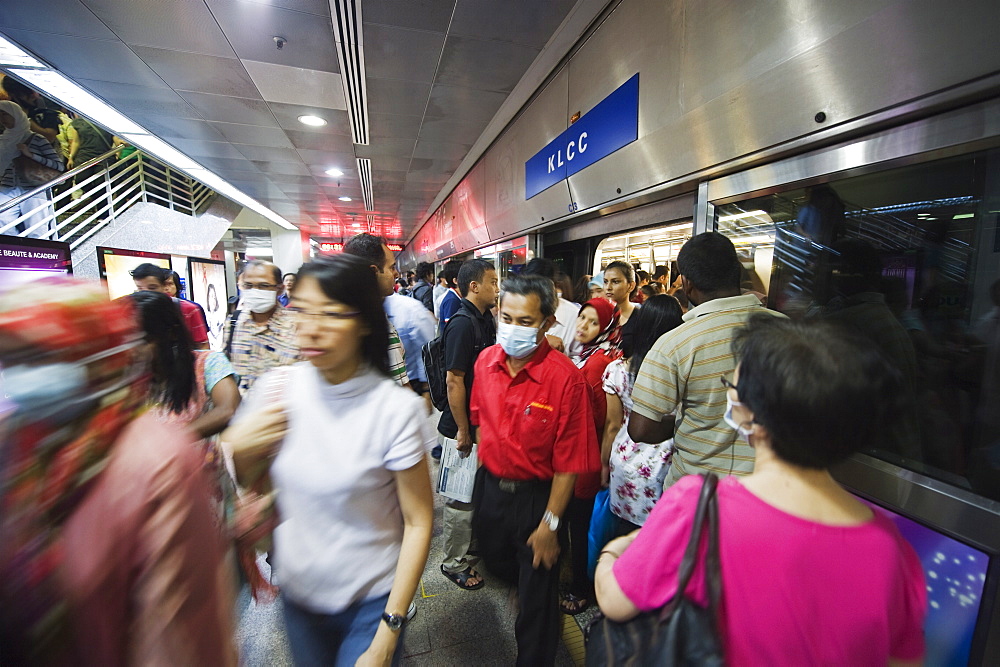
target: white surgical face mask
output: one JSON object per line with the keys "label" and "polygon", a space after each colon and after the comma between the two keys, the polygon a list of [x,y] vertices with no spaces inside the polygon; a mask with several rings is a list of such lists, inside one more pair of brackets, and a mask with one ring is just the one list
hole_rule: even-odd
{"label": "white surgical face mask", "polygon": [[727,390],[727,408],[723,417],[724,421],[731,427],[742,437],[746,440],[748,440],[753,428],[746,428],[742,425],[736,422],[733,416],[733,410],[735,406],[743,404],[732,400]]}
{"label": "white surgical face mask", "polygon": [[268,311],[275,307],[277,300],[277,295],[276,291],[256,289],[249,289],[242,292],[242,297],[244,306],[253,312],[260,314]]}
{"label": "white surgical face mask", "polygon": [[537,348],[539,344],[538,339],[539,328],[527,327],[500,322],[497,329],[497,341],[508,355],[516,359],[520,359],[531,355]]}

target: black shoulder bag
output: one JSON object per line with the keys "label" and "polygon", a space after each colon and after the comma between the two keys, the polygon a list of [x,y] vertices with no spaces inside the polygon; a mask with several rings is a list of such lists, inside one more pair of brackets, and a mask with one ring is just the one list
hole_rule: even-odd
{"label": "black shoulder bag", "polygon": [[[717,619],[721,594],[721,576],[718,545],[718,511],[715,493],[718,481],[716,475],[709,473],[704,476],[704,481],[696,510],[690,538],[679,569],[677,593],[661,610],[643,613],[625,623],[618,623],[599,615],[588,628],[586,663],[589,667],[609,665],[654,666],[691,665],[721,667],[724,663],[722,644],[719,637]],[[708,544],[705,561],[705,577],[709,603],[706,609],[689,600],[685,593],[698,559],[698,550],[705,527],[708,533]]]}

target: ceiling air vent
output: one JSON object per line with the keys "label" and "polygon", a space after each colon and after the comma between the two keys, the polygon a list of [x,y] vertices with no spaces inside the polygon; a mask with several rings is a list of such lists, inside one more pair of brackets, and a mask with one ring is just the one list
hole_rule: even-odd
{"label": "ceiling air vent", "polygon": [[357,158],[358,170],[362,187],[365,210],[370,211],[374,210],[372,176],[371,160],[366,158]]}
{"label": "ceiling air vent", "polygon": [[354,144],[369,145],[369,125],[367,103],[365,67],[362,29],[361,0],[330,0],[333,19],[335,38],[344,87]]}

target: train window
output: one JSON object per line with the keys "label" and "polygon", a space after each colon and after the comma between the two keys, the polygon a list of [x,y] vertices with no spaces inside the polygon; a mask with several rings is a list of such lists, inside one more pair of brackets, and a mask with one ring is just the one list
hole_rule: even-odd
{"label": "train window", "polygon": [[611,262],[619,260],[627,262],[637,268],[653,274],[656,266],[670,267],[682,245],[691,235],[693,223],[687,222],[649,229],[639,230],[606,238],[599,244],[595,254],[593,274],[599,274]]}
{"label": "train window", "polygon": [[769,306],[794,317],[821,317],[846,323],[867,335],[902,373],[906,387],[903,416],[873,455],[994,499],[1000,499],[1000,259],[1000,149],[839,179],[715,206],[715,228],[734,240],[744,269],[744,289],[760,292]]}

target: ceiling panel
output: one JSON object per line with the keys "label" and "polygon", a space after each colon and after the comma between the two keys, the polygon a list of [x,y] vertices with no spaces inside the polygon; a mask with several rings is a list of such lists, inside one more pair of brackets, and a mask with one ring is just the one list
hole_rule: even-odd
{"label": "ceiling panel", "polygon": [[165,85],[161,87],[149,87],[104,81],[95,81],[84,79],[76,79],[79,83],[101,97],[118,110],[131,117],[137,118],[148,114],[165,115],[183,118],[200,118],[198,112],[175,92]]}
{"label": "ceiling panel", "polygon": [[405,182],[407,174],[408,173],[404,170],[395,171],[391,170],[373,169],[373,180],[376,185],[380,183],[391,182]]}
{"label": "ceiling panel", "polygon": [[313,14],[324,17],[330,17],[331,12],[329,0],[246,0],[252,2]]}
{"label": "ceiling panel", "polygon": [[395,26],[442,33],[446,32],[451,21],[455,0],[366,0],[363,5],[363,19],[366,24],[370,23]]}
{"label": "ceiling panel", "polygon": [[245,161],[243,155],[237,150],[233,144],[223,141],[208,141],[184,138],[186,139],[171,139],[170,143],[183,152],[194,157],[199,157],[203,156],[238,160]]}
{"label": "ceiling panel", "polygon": [[[469,87],[483,90],[509,93],[538,54],[540,49],[507,42],[453,36],[449,36],[445,45],[438,72],[437,82]],[[469,63],[477,63],[479,67],[470,67]]]}
{"label": "ceiling panel", "polygon": [[300,161],[285,162],[269,160],[256,160],[252,163],[260,170],[271,175],[296,175],[309,176],[310,172],[308,167]]}
{"label": "ceiling panel", "polygon": [[439,142],[429,141],[421,139],[417,143],[413,153],[413,158],[423,158],[453,160],[461,161],[471,148],[471,144],[462,144],[446,142]]}
{"label": "ceiling panel", "polygon": [[349,153],[353,151],[353,142],[349,136],[333,134],[321,134],[287,129],[286,134],[295,148],[337,153]]}
{"label": "ceiling panel", "polygon": [[264,126],[276,127],[277,124],[266,103],[258,99],[251,99],[184,91],[178,91],[181,96],[208,120]]}
{"label": "ceiling panel", "polygon": [[143,124],[150,132],[167,139],[182,139],[219,142],[226,140],[223,136],[206,122],[202,120],[179,118],[168,116],[150,115],[143,118]]}
{"label": "ceiling panel", "polygon": [[263,146],[240,144],[234,144],[239,151],[246,157],[251,160],[282,162],[290,162],[294,163],[300,161],[300,157],[294,149],[286,148],[276,148]]}
{"label": "ceiling panel", "polygon": [[335,109],[346,109],[346,105],[342,80],[338,73],[293,67],[244,59],[243,63],[264,99],[273,102],[304,105]]}
{"label": "ceiling panel", "polygon": [[462,122],[454,118],[447,118],[425,117],[421,126],[419,136],[420,140],[466,144],[471,147],[482,133],[485,122]]}
{"label": "ceiling panel", "polygon": [[421,118],[416,116],[409,116],[380,113],[371,113],[369,116],[371,136],[375,138],[405,138],[415,141],[421,129]]}
{"label": "ceiling panel", "polygon": [[441,54],[445,38],[444,33],[436,33],[365,23],[364,28],[365,58],[366,73],[369,78],[401,80],[411,82],[432,82]]}
{"label": "ceiling panel", "polygon": [[162,0],[85,0],[85,4],[122,40],[130,45],[149,46],[166,49],[226,57],[234,57],[234,53],[221,29],[203,2],[173,2]]}
{"label": "ceiling panel", "polygon": [[247,144],[280,148],[293,148],[292,143],[282,129],[278,128],[219,122],[210,122],[210,124],[232,143]]}
{"label": "ceiling panel", "polygon": [[346,153],[337,153],[332,151],[328,151],[309,149],[297,149],[297,152],[302,160],[308,165],[312,165],[320,167],[324,170],[330,167],[336,167],[347,173],[354,170],[356,164],[354,152]]}
{"label": "ceiling panel", "polygon": [[246,72],[241,62],[235,58],[225,58],[146,47],[133,47],[136,54],[166,82],[173,89],[208,93],[254,99],[260,97],[258,90]]}
{"label": "ceiling panel", "polygon": [[[332,36],[332,25],[328,18],[260,3],[241,0],[207,0],[213,14],[240,58],[250,60],[306,69],[333,72],[338,72],[338,61]],[[287,40],[282,48],[278,49],[274,40],[274,36],[281,36]]]}
{"label": "ceiling panel", "polygon": [[357,156],[370,158],[377,157],[407,157],[411,155],[416,141],[409,139],[398,139],[386,138],[372,144],[366,145],[356,145],[355,150]]}
{"label": "ceiling panel", "polygon": [[[347,111],[337,109],[268,102],[269,107],[281,128],[285,129],[318,134],[335,134],[350,136],[350,128]],[[303,115],[315,115],[327,120],[327,125],[319,127],[309,126],[302,123],[297,119]]]}
{"label": "ceiling panel", "polygon": [[506,97],[506,93],[492,92],[465,87],[439,84],[435,84],[432,89],[427,107],[427,118],[446,118],[469,123],[480,123],[484,127],[494,116]]}
{"label": "ceiling panel", "polygon": [[451,22],[449,34],[489,40],[509,41],[531,46],[540,49],[545,45],[572,7],[576,4],[576,0],[507,0],[504,4],[502,20],[496,20],[498,8],[496,0],[459,0]]}
{"label": "ceiling panel", "polygon": [[[240,159],[208,156],[200,156],[196,159],[206,167],[244,171],[254,171],[257,167],[252,163],[241,156]],[[180,139],[176,143],[181,144]],[[182,148],[179,144],[177,148]],[[203,142],[207,144],[210,142]]]}
{"label": "ceiling panel", "polygon": [[7,29],[24,29],[54,34],[71,35],[79,37],[111,39],[117,39],[116,35],[88,8],[78,0],[61,0],[58,11],[48,12],[44,22],[38,22],[37,11],[32,2],[4,2],[3,10],[0,14],[0,27]]}
{"label": "ceiling panel", "polygon": [[400,115],[423,116],[431,88],[430,84],[395,80],[388,80],[369,78],[367,84],[367,94],[369,106],[371,110]]}
{"label": "ceiling panel", "polygon": [[285,185],[317,185],[316,179],[310,175],[277,174],[269,171],[269,179],[283,189]]}

